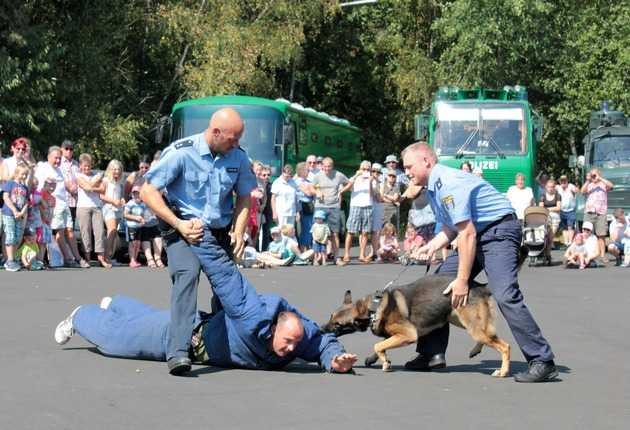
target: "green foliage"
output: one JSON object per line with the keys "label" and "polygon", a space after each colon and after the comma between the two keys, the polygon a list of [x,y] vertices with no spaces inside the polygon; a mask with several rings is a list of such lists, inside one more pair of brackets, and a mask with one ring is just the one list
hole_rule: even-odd
{"label": "green foliage", "polygon": [[365,154],[376,161],[412,142],[414,115],[427,108],[436,89],[443,84],[499,87],[521,83],[529,88],[530,100],[546,117],[546,138],[541,147],[539,162],[542,168],[559,174],[566,169],[568,155],[579,147],[590,113],[604,99],[612,100],[612,105],[630,112],[630,8],[628,2],[561,0],[388,0],[369,5],[339,9],[337,0],[160,0],[95,2],[87,0],[29,0],[0,6],[0,123],[6,141],[23,134],[33,139],[36,152],[67,137],[78,141],[81,149],[93,152],[100,167],[115,156],[131,167],[139,154],[155,150],[152,132],[157,117],[168,114],[173,103],[183,99],[218,94],[246,94],[273,98],[284,97],[352,121],[364,129]]}

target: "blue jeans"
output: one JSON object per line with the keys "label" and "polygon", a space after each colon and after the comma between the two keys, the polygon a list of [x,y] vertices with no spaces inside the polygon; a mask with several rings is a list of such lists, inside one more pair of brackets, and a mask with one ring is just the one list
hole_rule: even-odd
{"label": "blue jeans", "polygon": [[93,344],[105,355],[128,358],[141,358],[161,361],[165,360],[167,341],[169,329],[169,311],[157,309],[129,297],[119,295],[113,297],[109,307],[105,310],[94,304],[81,306],[73,318],[73,326],[76,332],[89,342]]}
{"label": "blue jeans", "polygon": [[[475,259],[470,276],[472,281],[482,270],[486,270],[488,285],[493,297],[510,328],[526,360],[551,361],[554,357],[551,348],[524,302],[524,298],[518,284],[518,261],[522,235],[520,221],[516,220],[509,220],[492,227],[478,235]],[[440,353],[445,353],[448,344],[449,324],[442,327],[419,339],[417,351],[424,356],[428,357]],[[449,273],[456,274],[458,267],[458,253],[449,256],[443,264],[436,271],[443,274]]]}
{"label": "blue jeans", "polygon": [[305,215],[301,213],[300,216],[300,224],[301,230],[298,239],[299,246],[310,247],[312,242],[311,228],[313,223],[313,214]]}

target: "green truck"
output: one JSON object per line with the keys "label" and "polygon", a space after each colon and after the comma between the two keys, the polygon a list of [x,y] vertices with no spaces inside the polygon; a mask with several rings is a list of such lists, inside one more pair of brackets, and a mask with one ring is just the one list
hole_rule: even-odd
{"label": "green truck", "polygon": [[[592,168],[598,168],[603,177],[611,181],[614,185],[613,189],[608,193],[608,221],[612,220],[612,211],[616,208],[623,208],[626,214],[630,213],[630,119],[625,116],[623,112],[608,109],[608,102],[603,102],[601,110],[592,112],[590,118],[588,134],[583,138],[584,154],[576,158],[572,157],[570,161],[570,167],[578,167],[583,184],[586,176]],[[579,194],[577,198],[577,220],[583,219],[584,207],[584,196]]]}
{"label": "green truck", "polygon": [[542,117],[534,110],[528,101],[526,88],[522,86],[507,86],[500,90],[483,88],[465,89],[450,86],[440,88],[436,94],[430,108],[415,117],[415,135],[416,139],[425,141],[434,148],[439,158],[439,162],[458,169],[464,161],[468,161],[473,167],[482,170],[484,178],[501,192],[505,192],[513,184],[516,173],[524,173],[526,184],[536,191],[535,178],[535,167],[537,144],[542,140],[543,126]]}
{"label": "green truck", "polygon": [[336,168],[347,173],[354,173],[361,160],[362,151],[360,130],[345,120],[281,99],[274,100],[256,97],[235,96],[214,96],[184,101],[174,105],[170,117],[164,119],[157,136],[162,137],[166,128],[167,142],[171,142],[200,132],[207,128],[211,115],[219,109],[227,107],[233,108],[239,112],[245,123],[245,131],[239,144],[245,149],[252,160],[257,160],[272,167],[272,176],[278,176],[284,164],[295,164],[303,160],[310,154],[333,157]]}

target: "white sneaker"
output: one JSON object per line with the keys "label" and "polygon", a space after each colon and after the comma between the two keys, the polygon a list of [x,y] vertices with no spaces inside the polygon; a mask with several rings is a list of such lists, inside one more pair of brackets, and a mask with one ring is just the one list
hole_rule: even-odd
{"label": "white sneaker", "polygon": [[108,296],[104,297],[103,297],[100,303],[100,308],[104,310],[108,309],[109,305],[111,304],[112,298]]}
{"label": "white sneaker", "polygon": [[69,316],[58,324],[55,330],[54,335],[55,341],[60,345],[67,343],[74,334],[73,324],[72,320],[74,316],[80,307],[75,308]]}
{"label": "white sneaker", "polygon": [[304,261],[308,261],[314,254],[314,250],[310,249],[311,250],[308,250],[299,255],[299,258]]}

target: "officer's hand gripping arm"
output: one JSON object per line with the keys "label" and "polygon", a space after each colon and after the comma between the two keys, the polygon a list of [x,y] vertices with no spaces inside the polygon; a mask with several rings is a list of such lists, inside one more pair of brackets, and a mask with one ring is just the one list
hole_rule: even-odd
{"label": "officer's hand gripping arm", "polygon": [[166,204],[159,190],[149,182],[145,182],[141,188],[140,194],[141,198],[145,203],[154,213],[157,216],[179,231],[182,236],[189,242],[198,242],[203,235],[202,225],[194,220],[184,221],[180,220],[170,209]]}

